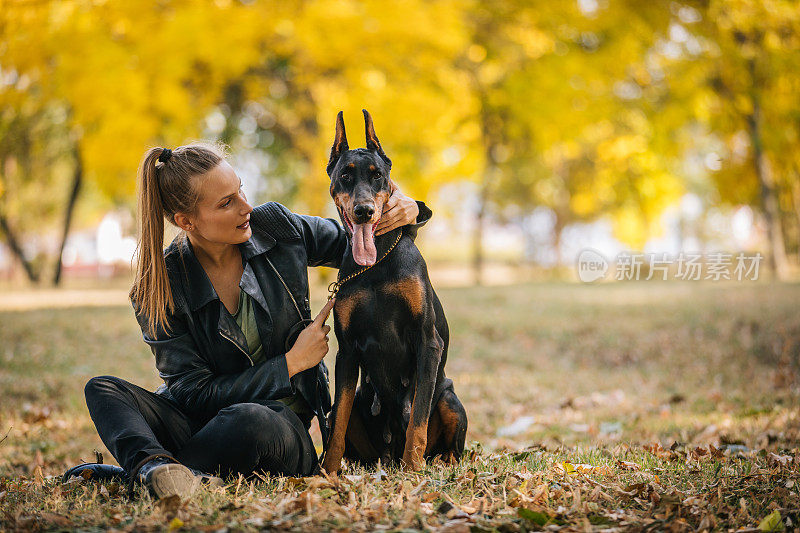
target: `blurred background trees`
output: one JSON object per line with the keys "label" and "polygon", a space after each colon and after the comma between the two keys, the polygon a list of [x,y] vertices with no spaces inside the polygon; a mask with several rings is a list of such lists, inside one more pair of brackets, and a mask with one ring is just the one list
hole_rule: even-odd
{"label": "blurred background trees", "polygon": [[[563,231],[572,224],[608,221],[617,240],[635,250],[662,232],[662,215],[693,194],[704,211],[726,206],[750,206],[767,228],[763,246],[778,277],[788,276],[800,253],[800,120],[800,9],[791,1],[713,0],[708,2],[565,0],[532,3],[513,0],[362,2],[344,0],[180,2],[176,1],[2,0],[0,16],[0,234],[31,280],[60,280],[63,245],[73,226],[89,224],[110,208],[133,209],[136,168],[143,153],[151,145],[175,146],[196,138],[219,139],[231,145],[235,167],[250,185],[252,201],[280,200],[298,211],[330,215],[325,168],[336,111],[343,109],[353,146],[359,146],[362,106],[370,109],[380,138],[394,162],[394,175],[408,194],[424,199],[449,185],[473,191],[470,209],[475,280],[480,282],[488,220],[517,223],[529,229],[532,214],[546,212],[556,264],[573,261],[562,254]],[[57,227],[57,251],[33,255],[23,246]]]}

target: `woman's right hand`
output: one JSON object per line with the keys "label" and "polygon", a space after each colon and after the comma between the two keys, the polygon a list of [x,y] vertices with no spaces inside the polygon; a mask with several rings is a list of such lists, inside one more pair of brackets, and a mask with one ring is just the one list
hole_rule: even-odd
{"label": "woman's right hand", "polygon": [[301,331],[292,347],[286,354],[286,359],[289,377],[317,365],[328,352],[328,334],[331,327],[325,323],[335,303],[335,299],[331,299],[325,305],[315,319],[305,328]]}

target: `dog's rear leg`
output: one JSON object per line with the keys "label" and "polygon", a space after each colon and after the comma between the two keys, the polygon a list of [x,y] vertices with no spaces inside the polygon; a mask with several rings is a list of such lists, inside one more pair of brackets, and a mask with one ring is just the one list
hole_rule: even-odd
{"label": "dog's rear leg", "polygon": [[323,462],[323,468],[330,474],[335,474],[340,470],[342,458],[344,454],[346,434],[354,400],[358,374],[358,366],[354,358],[345,354],[340,351],[337,355],[335,366],[335,400],[333,408],[333,418],[331,435]]}
{"label": "dog's rear leg", "polygon": [[436,421],[440,431],[435,438],[436,440],[431,441],[431,432],[429,432],[429,440],[425,456],[440,455],[444,462],[451,464],[457,463],[463,453],[468,422],[466,412],[463,406],[453,390],[445,390],[433,411],[432,422]]}
{"label": "dog's rear leg", "polygon": [[427,329],[425,340],[417,354],[417,362],[414,397],[412,403],[411,419],[406,432],[405,446],[402,461],[406,466],[416,470],[422,466],[427,443],[428,422],[430,417],[432,400],[439,366],[444,346],[443,340],[432,326]]}

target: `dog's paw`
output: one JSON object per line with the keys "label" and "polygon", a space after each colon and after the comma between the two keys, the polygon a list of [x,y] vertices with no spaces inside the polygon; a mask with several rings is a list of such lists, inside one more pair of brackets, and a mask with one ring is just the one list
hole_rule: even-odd
{"label": "dog's paw", "polygon": [[405,452],[401,464],[401,469],[408,471],[417,471],[422,470],[425,464],[424,459],[418,455],[410,452]]}
{"label": "dog's paw", "polygon": [[337,461],[329,460],[327,458],[323,461],[322,468],[327,476],[333,477],[337,477],[338,473],[341,469],[341,461]]}

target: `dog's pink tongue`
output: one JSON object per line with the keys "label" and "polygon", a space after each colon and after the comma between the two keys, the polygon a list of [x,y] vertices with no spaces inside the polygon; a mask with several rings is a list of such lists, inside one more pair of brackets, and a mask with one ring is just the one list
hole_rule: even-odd
{"label": "dog's pink tongue", "polygon": [[377,253],[375,246],[371,223],[365,224],[354,224],[354,229],[352,245],[353,257],[356,263],[363,266],[373,265],[376,261]]}

